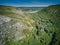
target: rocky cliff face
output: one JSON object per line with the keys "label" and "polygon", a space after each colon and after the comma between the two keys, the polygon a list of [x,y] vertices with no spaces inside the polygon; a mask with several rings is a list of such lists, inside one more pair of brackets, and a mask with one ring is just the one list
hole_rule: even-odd
{"label": "rocky cliff face", "polygon": [[[0,7],[0,45],[5,45],[7,41],[10,42],[12,39],[13,41],[17,41],[26,37],[26,35],[29,35],[29,32],[31,32],[32,29],[33,29],[33,26],[32,25],[34,23],[34,20],[31,18],[31,16],[29,16],[29,14],[26,14],[23,12],[20,9],[14,7],[14,8],[13,7],[11,8],[11,7],[4,7],[2,6]],[[13,9],[12,8],[13,8]],[[8,44],[7,45],[8,45]]]}

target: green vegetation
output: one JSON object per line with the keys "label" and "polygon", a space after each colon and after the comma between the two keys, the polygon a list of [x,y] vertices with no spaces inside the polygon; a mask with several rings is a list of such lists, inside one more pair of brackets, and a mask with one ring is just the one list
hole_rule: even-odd
{"label": "green vegetation", "polygon": [[[43,42],[40,45],[60,45],[60,39],[59,38],[60,37],[60,33],[59,32],[60,32],[60,5],[53,5],[53,6],[49,6],[50,7],[44,8],[44,9],[34,14],[32,14],[36,22],[36,28],[37,28],[37,32],[36,32],[40,39],[41,40],[41,38],[44,39],[41,41],[40,42]],[[43,32],[41,33],[41,30],[43,30]],[[41,33],[41,34],[40,34]]]}
{"label": "green vegetation", "polygon": [[[16,7],[12,7],[8,6],[9,7],[4,6],[0,6],[0,21],[1,22],[3,23],[0,23],[0,39],[1,37],[2,42],[0,41],[1,42],[0,45],[60,45],[60,5],[53,5],[48,7],[47,7],[43,9],[38,12],[34,13],[28,13],[30,14],[25,13],[25,10],[21,11],[21,9]],[[4,22],[4,20],[7,16],[8,17],[12,19],[11,20],[7,22]],[[4,16],[5,17],[3,20],[1,17]],[[22,39],[20,38],[23,37]],[[18,12],[20,13],[17,13]]]}

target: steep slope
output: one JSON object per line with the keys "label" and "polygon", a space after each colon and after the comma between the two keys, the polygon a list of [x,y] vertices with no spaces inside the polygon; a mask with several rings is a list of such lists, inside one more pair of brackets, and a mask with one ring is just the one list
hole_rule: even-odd
{"label": "steep slope", "polygon": [[[13,7],[7,6],[0,6],[0,45],[13,45],[13,41],[14,42],[16,42],[17,41],[27,37],[31,31],[32,29],[33,31],[34,26],[33,28],[34,23],[33,25],[34,21],[30,15],[23,12],[22,13],[22,9],[21,11],[20,8]],[[15,43],[14,44],[15,45]]]}
{"label": "steep slope", "polygon": [[37,30],[36,31],[36,35],[37,33],[38,40],[40,43],[40,45],[60,45],[60,37],[59,39],[60,35],[60,5],[53,5],[48,7],[47,7],[40,11],[34,14],[32,14],[33,18],[35,21]]}

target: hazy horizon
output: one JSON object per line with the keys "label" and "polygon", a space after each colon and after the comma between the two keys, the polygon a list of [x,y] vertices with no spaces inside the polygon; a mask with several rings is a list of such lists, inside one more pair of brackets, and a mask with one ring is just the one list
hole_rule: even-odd
{"label": "hazy horizon", "polygon": [[55,1],[57,0],[0,0],[0,5],[10,6],[23,7],[46,7],[50,5],[60,4],[60,1],[59,0]]}

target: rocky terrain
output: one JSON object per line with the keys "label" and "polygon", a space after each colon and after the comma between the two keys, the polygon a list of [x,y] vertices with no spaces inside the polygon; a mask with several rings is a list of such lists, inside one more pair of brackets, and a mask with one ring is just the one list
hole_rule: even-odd
{"label": "rocky terrain", "polygon": [[17,7],[5,6],[0,6],[0,45],[60,45],[60,5],[54,5],[46,7],[39,11],[34,13],[26,13],[26,12],[21,10],[21,9]]}
{"label": "rocky terrain", "polygon": [[[0,45],[10,45],[6,43],[8,43],[11,42],[11,39],[12,41],[17,41],[26,37],[28,34],[27,33],[31,32],[31,30],[33,30],[33,27],[32,24],[34,23],[34,20],[31,18],[31,16],[28,16],[28,14],[26,14],[19,9],[17,8],[17,9],[15,7],[6,7],[6,6],[0,6]],[[5,8],[4,7],[5,7]],[[18,10],[17,10],[18,9]]]}

